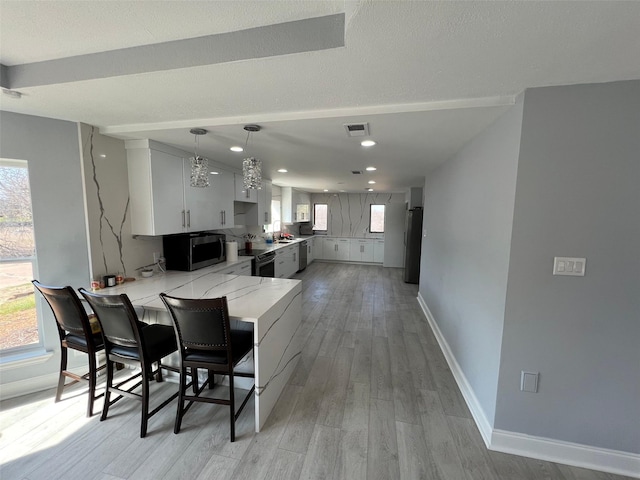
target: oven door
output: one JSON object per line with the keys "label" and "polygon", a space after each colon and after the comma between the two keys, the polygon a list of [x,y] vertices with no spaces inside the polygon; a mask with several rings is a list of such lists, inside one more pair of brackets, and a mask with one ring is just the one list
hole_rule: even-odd
{"label": "oven door", "polygon": [[266,277],[275,278],[275,252],[272,254],[268,254],[264,256],[257,256],[255,259],[255,265],[256,275],[262,277]]}

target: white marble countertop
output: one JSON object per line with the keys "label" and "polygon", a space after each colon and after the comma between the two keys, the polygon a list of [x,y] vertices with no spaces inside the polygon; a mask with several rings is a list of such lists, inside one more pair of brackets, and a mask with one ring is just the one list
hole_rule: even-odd
{"label": "white marble countertop", "polygon": [[147,309],[165,311],[166,309],[158,295],[162,292],[172,296],[187,298],[213,298],[227,296],[230,318],[253,323],[271,309],[285,296],[293,290],[301,290],[301,280],[280,279],[251,276],[217,274],[220,265],[217,265],[191,272],[170,271],[116,286],[99,290],[98,293],[109,295],[126,293],[133,305]]}

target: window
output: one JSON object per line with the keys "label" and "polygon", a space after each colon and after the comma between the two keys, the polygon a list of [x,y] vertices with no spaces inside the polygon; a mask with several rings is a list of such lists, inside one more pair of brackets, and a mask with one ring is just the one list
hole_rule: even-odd
{"label": "window", "polygon": [[369,233],[384,233],[384,223],[385,209],[385,205],[378,205],[372,204],[370,207],[370,216]]}
{"label": "window", "polygon": [[36,311],[34,290],[30,280],[34,278],[35,246],[27,161],[0,160],[0,350],[13,349],[40,343],[38,320]]}
{"label": "window", "polygon": [[314,221],[313,230],[324,231],[328,230],[328,204],[314,204]]}

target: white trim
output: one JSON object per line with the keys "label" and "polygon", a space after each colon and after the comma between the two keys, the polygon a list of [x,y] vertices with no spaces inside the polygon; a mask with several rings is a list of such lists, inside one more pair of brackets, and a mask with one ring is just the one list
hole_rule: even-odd
{"label": "white trim", "polygon": [[513,454],[600,471],[636,478],[640,478],[640,455],[557,440],[494,429],[492,436],[490,450]]}
{"label": "white trim", "polygon": [[277,112],[254,115],[250,117],[242,116],[204,118],[188,120],[175,120],[164,122],[117,125],[100,127],[100,133],[118,138],[129,138],[126,134],[133,132],[137,134],[175,128],[183,128],[187,129],[196,125],[206,125],[212,127],[228,125],[241,125],[249,122],[260,123],[284,121],[347,117],[370,115],[432,111],[473,108],[504,107],[515,105],[517,95],[507,95],[505,96],[496,96],[401,104],[352,107],[307,111]]}
{"label": "white trim", "polygon": [[419,292],[417,299],[444,355],[486,445],[489,450],[528,457],[631,477],[640,479],[640,455],[632,453],[601,448],[558,440],[495,429],[489,423],[472,389],[449,347],[425,301]]}
{"label": "white trim", "polygon": [[54,388],[57,384],[59,374],[56,372],[36,377],[32,377],[8,383],[2,384],[0,392],[0,398],[4,400],[15,397],[29,394],[45,390],[50,388]]}
{"label": "white trim", "polygon": [[8,355],[4,355],[0,361],[0,371],[5,371],[24,367],[44,363],[51,359],[55,352],[51,350],[48,351],[41,347],[34,349],[20,351]]}
{"label": "white trim", "polygon": [[444,355],[448,365],[452,373],[479,430],[487,448],[490,447],[491,441],[492,427],[487,418],[471,386],[465,376],[448,344],[441,332],[425,301],[419,292],[417,299],[420,305]]}

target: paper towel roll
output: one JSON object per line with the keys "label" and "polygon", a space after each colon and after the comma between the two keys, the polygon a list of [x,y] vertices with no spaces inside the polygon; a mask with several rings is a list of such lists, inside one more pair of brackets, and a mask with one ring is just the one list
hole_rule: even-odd
{"label": "paper towel roll", "polygon": [[238,246],[237,242],[233,241],[231,242],[226,242],[226,253],[227,261],[232,262],[234,262],[238,260]]}

